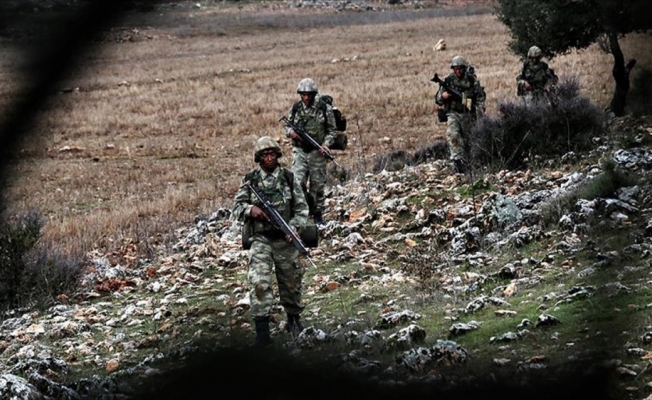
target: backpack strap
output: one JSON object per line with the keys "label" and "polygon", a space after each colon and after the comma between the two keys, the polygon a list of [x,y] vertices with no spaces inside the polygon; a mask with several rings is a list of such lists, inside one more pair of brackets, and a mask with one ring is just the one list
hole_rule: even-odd
{"label": "backpack strap", "polygon": [[290,119],[292,123],[295,123],[294,119],[297,112],[300,106],[301,102],[302,101],[297,101],[299,102],[294,103],[291,111],[291,115]]}
{"label": "backpack strap", "polygon": [[258,179],[257,179],[259,174],[257,169],[252,171],[251,171],[245,175],[245,181],[249,181],[257,187],[258,187]]}
{"label": "backpack strap", "polygon": [[290,188],[292,195],[291,212],[293,215],[294,211],[295,203],[296,200],[294,196],[294,173],[288,169],[284,168],[283,167],[283,172],[287,183]]}
{"label": "backpack strap", "polygon": [[[326,124],[327,118],[327,103],[326,103],[320,99],[317,103],[317,107],[322,111],[324,119],[324,123]],[[292,123],[296,122],[294,120],[295,116],[298,111],[302,101],[297,101],[299,102],[294,103],[293,107],[292,107],[290,119]]]}

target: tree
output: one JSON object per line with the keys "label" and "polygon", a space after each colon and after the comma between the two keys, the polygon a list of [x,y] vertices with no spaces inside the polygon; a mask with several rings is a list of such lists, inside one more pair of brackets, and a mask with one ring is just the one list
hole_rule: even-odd
{"label": "tree", "polygon": [[617,116],[624,115],[627,95],[629,88],[629,75],[636,62],[635,58],[626,62],[619,44],[619,38],[634,32],[644,32],[652,28],[652,18],[649,17],[652,7],[649,0],[497,0],[496,13],[499,20],[510,29],[512,38],[508,46],[514,54],[524,55],[532,44],[538,46],[546,57],[551,58],[557,55],[569,53],[572,49],[583,49],[594,43],[599,43],[604,50],[612,54],[614,61],[612,72],[616,86],[609,108]]}

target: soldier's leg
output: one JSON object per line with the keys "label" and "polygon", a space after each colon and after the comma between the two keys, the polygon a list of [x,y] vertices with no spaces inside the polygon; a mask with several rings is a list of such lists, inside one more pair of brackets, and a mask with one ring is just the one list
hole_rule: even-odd
{"label": "soldier's leg", "polygon": [[310,181],[309,186],[309,191],[315,199],[315,215],[321,216],[325,210],[325,188],[327,175],[327,164],[328,160],[324,157],[320,155],[317,151],[313,151],[308,156],[308,163],[310,172],[309,177]]}
{"label": "soldier's leg", "polygon": [[273,250],[271,246],[258,240],[254,240],[251,246],[249,258],[248,280],[251,312],[254,317],[268,316],[270,309],[273,304],[273,299],[272,276],[274,265],[274,261],[272,255]]}
{"label": "soldier's leg", "polygon": [[288,317],[288,322],[286,326],[287,332],[298,333],[302,330],[299,316],[304,308],[302,301],[302,282],[304,274],[304,268],[299,256],[298,250],[290,244],[279,242],[274,247],[274,261],[275,269],[279,290],[280,303],[284,308]]}
{"label": "soldier's leg", "polygon": [[464,148],[465,145],[463,137],[462,117],[459,113],[449,112],[448,114],[447,129],[447,136],[450,152],[450,159],[454,164],[454,171],[460,173],[464,173],[466,169],[466,162]]}
{"label": "soldier's leg", "polygon": [[271,342],[269,327],[269,314],[273,301],[272,274],[274,264],[272,256],[273,251],[271,246],[258,240],[254,240],[251,246],[249,258],[249,268],[248,273],[249,293],[251,312],[254,320],[256,332],[256,343],[264,345]]}
{"label": "soldier's leg", "polygon": [[299,180],[304,187],[307,185],[309,169],[308,159],[308,155],[302,149],[297,147],[293,147],[293,158],[291,170],[294,174]]}

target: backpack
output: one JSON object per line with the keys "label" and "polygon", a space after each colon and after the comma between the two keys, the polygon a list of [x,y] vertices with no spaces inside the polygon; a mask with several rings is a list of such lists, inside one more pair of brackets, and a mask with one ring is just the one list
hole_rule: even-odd
{"label": "backpack", "polygon": [[[327,105],[332,108],[335,118],[336,128],[338,131],[333,144],[328,148],[338,150],[345,150],[348,144],[348,137],[344,132],[347,126],[347,121],[345,115],[337,107],[333,106],[333,97],[329,95],[320,95],[318,106],[324,114],[324,120],[326,120]],[[301,104],[301,101],[294,103],[292,110],[292,114],[290,119],[294,122],[294,117]]]}
{"label": "backpack", "polygon": [[319,99],[331,106],[334,114],[336,123],[336,127],[338,131],[342,132],[346,131],[347,123],[346,117],[343,114],[337,107],[333,105],[333,97],[329,95],[324,95]]}

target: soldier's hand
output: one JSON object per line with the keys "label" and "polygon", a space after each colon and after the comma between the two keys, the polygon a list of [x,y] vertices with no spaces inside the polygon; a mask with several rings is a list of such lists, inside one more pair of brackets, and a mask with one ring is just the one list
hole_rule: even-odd
{"label": "soldier's hand", "polygon": [[301,135],[300,137],[292,128],[289,135],[291,139],[296,140],[302,141]]}
{"label": "soldier's hand", "polygon": [[451,96],[449,92],[445,91],[444,91],[441,96],[443,100],[448,100]]}
{"label": "soldier's hand", "polygon": [[528,83],[530,82],[524,81],[523,85],[526,90],[531,90],[531,85]]}
{"label": "soldier's hand", "polygon": [[[286,234],[285,238],[288,243],[292,243],[292,236],[288,234]],[[296,228],[292,227],[292,230],[297,238],[299,235],[297,231]]]}
{"label": "soldier's hand", "polygon": [[268,221],[269,221],[269,218],[265,212],[259,207],[255,205],[252,208],[250,213],[252,218],[257,219]]}
{"label": "soldier's hand", "polygon": [[328,147],[322,145],[319,149],[319,152],[321,156],[325,156],[329,151]]}

